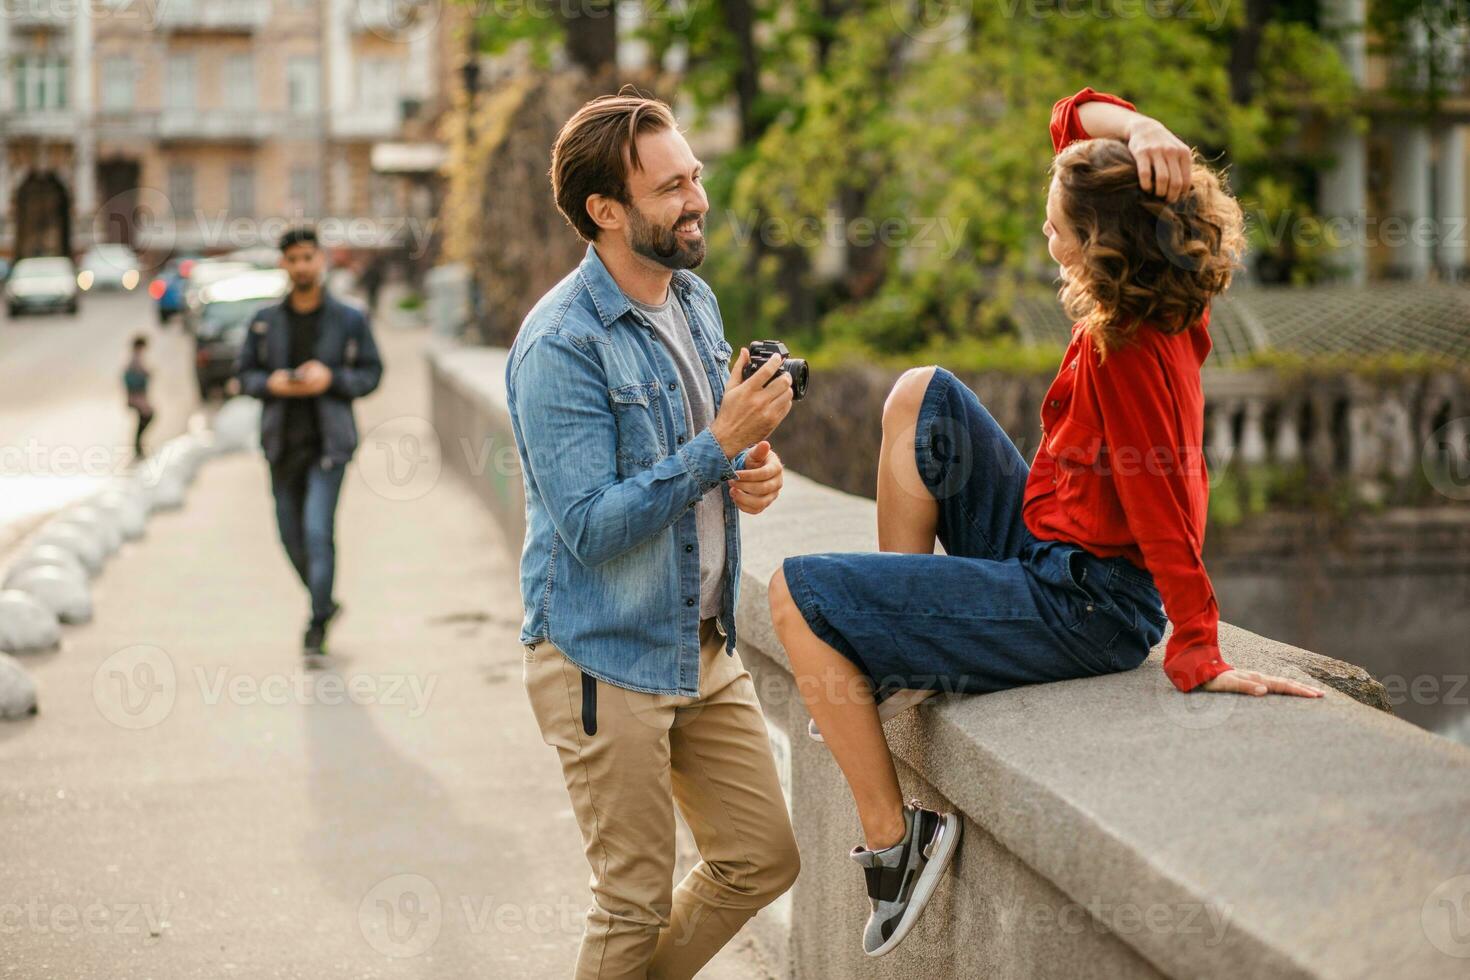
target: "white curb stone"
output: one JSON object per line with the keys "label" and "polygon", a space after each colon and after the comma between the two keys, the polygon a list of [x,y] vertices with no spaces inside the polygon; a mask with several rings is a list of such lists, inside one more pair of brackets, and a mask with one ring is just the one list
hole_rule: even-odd
{"label": "white curb stone", "polygon": [[47,525],[39,532],[34,540],[35,545],[53,545],[71,553],[79,560],[89,575],[94,576],[101,571],[105,558],[103,545],[89,530],[74,524],[58,522]]}
{"label": "white curb stone", "polygon": [[87,569],[74,553],[51,544],[38,544],[33,546],[10,565],[5,578],[6,588],[10,588],[17,576],[33,567],[59,567],[84,577],[88,575]]}
{"label": "white curb stone", "polygon": [[82,578],[55,567],[37,567],[22,573],[15,581],[14,588],[30,594],[53,611],[63,623],[76,624],[89,622],[93,614],[93,607],[87,582]]}
{"label": "white curb stone", "polygon": [[53,649],[59,645],[61,638],[60,621],[52,610],[29,593],[8,588],[0,593],[0,652],[21,653]]}
{"label": "white curb stone", "polygon": [[38,709],[36,684],[15,657],[0,652],[0,719],[10,720],[23,718],[37,713]]}

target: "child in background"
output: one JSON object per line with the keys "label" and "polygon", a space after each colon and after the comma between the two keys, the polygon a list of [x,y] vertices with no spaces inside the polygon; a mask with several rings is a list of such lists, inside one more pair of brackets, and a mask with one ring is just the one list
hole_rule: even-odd
{"label": "child in background", "polygon": [[137,414],[137,422],[134,443],[134,459],[141,459],[144,455],[142,439],[145,430],[151,422],[154,414],[147,393],[150,374],[142,358],[148,343],[146,337],[139,335],[132,340],[131,356],[123,373],[123,379],[128,407]]}

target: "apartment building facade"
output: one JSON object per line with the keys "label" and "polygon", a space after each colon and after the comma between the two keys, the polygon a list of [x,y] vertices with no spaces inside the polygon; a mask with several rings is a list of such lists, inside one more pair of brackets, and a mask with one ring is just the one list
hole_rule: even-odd
{"label": "apartment building facade", "polygon": [[96,241],[124,241],[148,253],[215,252],[268,242],[284,223],[308,220],[339,229],[347,247],[369,248],[389,243],[416,206],[410,181],[372,168],[374,145],[431,137],[433,120],[445,105],[445,38],[440,5],[406,0],[0,0],[0,244],[0,255],[74,254]]}

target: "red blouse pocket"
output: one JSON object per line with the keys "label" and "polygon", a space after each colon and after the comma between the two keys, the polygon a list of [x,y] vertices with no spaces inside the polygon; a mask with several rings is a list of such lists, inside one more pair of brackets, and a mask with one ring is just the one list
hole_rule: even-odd
{"label": "red blouse pocket", "polygon": [[1053,476],[1057,501],[1073,524],[1089,534],[1096,534],[1101,528],[1107,493],[1106,477],[1100,464],[1104,439],[1101,429],[1070,414],[1061,420],[1049,435],[1046,444],[1048,454],[1056,461]]}

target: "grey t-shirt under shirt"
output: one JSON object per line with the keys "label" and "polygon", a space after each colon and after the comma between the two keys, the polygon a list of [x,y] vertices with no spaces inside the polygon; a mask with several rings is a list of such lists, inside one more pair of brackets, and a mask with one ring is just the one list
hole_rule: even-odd
{"label": "grey t-shirt under shirt", "polygon": [[[664,303],[654,307],[629,298],[630,302],[645,315],[672,358],[680,379],[680,389],[690,439],[712,423],[715,412],[712,392],[683,312],[671,287]],[[705,494],[695,505],[700,566],[700,618],[705,619],[717,615],[721,608],[724,584],[724,566],[726,554],[723,490],[719,485]]]}

